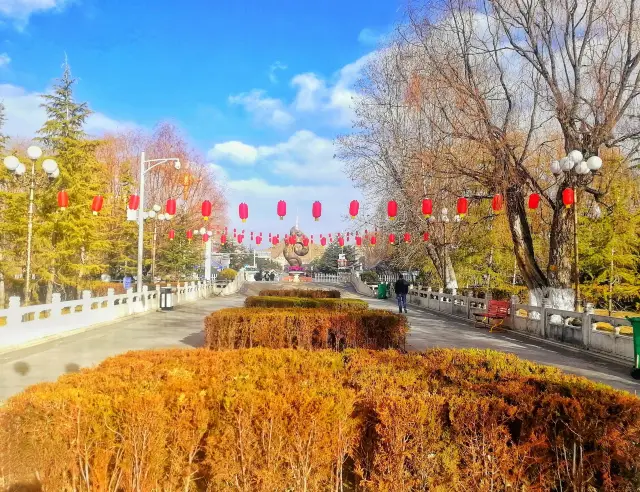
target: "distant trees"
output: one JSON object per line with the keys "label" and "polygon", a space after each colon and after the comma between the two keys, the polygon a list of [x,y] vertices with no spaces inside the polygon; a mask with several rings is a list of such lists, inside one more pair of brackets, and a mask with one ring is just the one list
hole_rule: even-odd
{"label": "distant trees", "polygon": [[351,245],[347,245],[342,247],[335,241],[327,246],[322,256],[312,263],[315,271],[328,274],[336,274],[338,271],[338,260],[340,254],[344,254],[348,265],[352,265],[356,259],[355,247]]}
{"label": "distant trees", "polygon": [[[108,274],[116,279],[135,273],[137,262],[137,225],[125,219],[129,195],[136,193],[140,154],[144,149],[148,159],[160,157],[179,157],[184,167],[178,172],[171,166],[161,166],[146,175],[145,209],[157,204],[164,208],[167,198],[177,199],[177,212],[171,221],[158,223],[157,248],[157,273],[162,276],[182,278],[204,263],[204,249],[187,241],[185,231],[202,227],[200,204],[206,198],[213,202],[213,215],[206,227],[219,233],[226,221],[226,203],[223,190],[202,156],[189,145],[186,139],[175,126],[162,122],[151,133],[140,130],[126,130],[107,134],[98,139],[86,134],[85,123],[91,111],[86,103],[76,101],[74,93],[75,83],[69,65],[65,62],[62,75],[50,92],[41,96],[47,119],[37,135],[36,143],[44,148],[44,157],[52,157],[59,163],[60,177],[50,182],[38,168],[32,261],[35,278],[32,295],[33,302],[50,302],[53,292],[61,292],[64,298],[73,298],[102,274]],[[26,234],[27,186],[1,166],[0,175],[0,295],[21,295],[23,270],[26,253]],[[6,138],[3,133],[4,107],[0,104],[0,146],[27,163],[26,148],[32,142]],[[145,228],[145,273],[150,271],[153,228],[149,223]],[[69,196],[69,207],[63,212],[57,207],[56,194],[64,188]],[[97,195],[104,196],[104,207],[96,217],[90,210],[92,198]],[[169,229],[175,229],[175,240],[171,241],[168,236]],[[2,279],[11,282],[2,294]]]}

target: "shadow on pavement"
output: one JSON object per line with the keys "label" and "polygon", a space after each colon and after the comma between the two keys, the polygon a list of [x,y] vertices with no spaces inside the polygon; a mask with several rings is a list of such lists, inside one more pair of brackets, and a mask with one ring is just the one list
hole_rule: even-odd
{"label": "shadow on pavement", "polygon": [[204,331],[202,330],[197,332],[191,333],[179,341],[186,345],[196,348],[200,348],[204,347]]}

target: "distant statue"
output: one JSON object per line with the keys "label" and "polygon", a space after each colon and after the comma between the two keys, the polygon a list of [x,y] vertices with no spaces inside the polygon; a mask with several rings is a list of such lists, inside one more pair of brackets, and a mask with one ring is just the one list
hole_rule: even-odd
{"label": "distant statue", "polygon": [[309,250],[309,246],[304,246],[303,241],[304,234],[296,225],[290,229],[290,235],[295,237],[296,241],[294,245],[286,244],[283,250],[283,255],[288,262],[290,266],[295,266],[302,267],[302,257],[308,254]]}

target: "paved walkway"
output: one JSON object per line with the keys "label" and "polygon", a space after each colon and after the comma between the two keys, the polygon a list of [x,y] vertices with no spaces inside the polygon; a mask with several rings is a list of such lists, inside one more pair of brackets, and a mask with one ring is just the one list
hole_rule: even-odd
{"label": "paved walkway", "polygon": [[226,297],[217,297],[177,306],[173,311],[164,311],[151,313],[134,318],[121,320],[109,325],[100,327],[46,343],[0,355],[0,402],[32,384],[45,381],[55,381],[60,375],[95,365],[107,358],[131,350],[199,347],[204,344],[203,320],[206,315],[217,309],[242,305],[245,297],[238,295]]}
{"label": "paved walkway", "polygon": [[[0,402],[31,384],[44,381],[53,381],[66,372],[73,372],[82,367],[90,367],[111,356],[131,350],[198,347],[203,345],[203,317],[212,311],[225,307],[240,306],[245,298],[240,295],[222,298],[218,297],[179,306],[173,311],[153,313],[90,330],[65,338],[5,354],[0,356]],[[640,382],[632,379],[626,366],[606,361],[588,354],[565,349],[555,345],[521,336],[512,332],[490,333],[485,329],[475,328],[465,322],[435,314],[410,306],[408,317],[412,327],[406,343],[409,350],[423,350],[430,347],[450,347],[492,349],[513,353],[522,358],[545,364],[554,365],[568,372],[580,375],[640,395]],[[393,301],[365,298],[373,308],[397,310]],[[345,297],[361,297],[350,290],[344,293]],[[254,287],[268,287],[261,284]]]}

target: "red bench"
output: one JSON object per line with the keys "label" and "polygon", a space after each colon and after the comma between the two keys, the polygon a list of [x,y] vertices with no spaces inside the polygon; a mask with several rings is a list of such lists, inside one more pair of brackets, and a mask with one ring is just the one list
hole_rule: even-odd
{"label": "red bench", "polygon": [[489,327],[491,332],[502,324],[509,314],[510,302],[506,301],[490,300],[486,312],[474,312],[473,314],[476,319],[475,321],[475,325],[485,326],[485,325]]}

